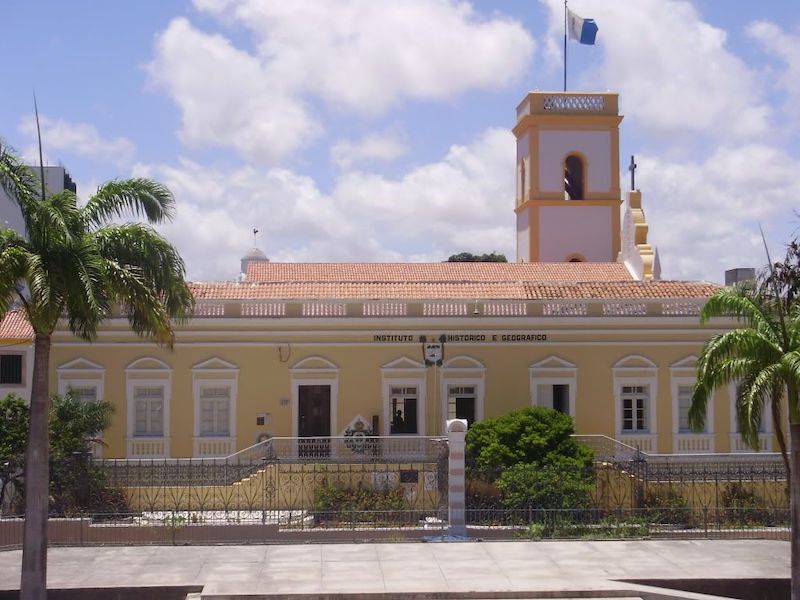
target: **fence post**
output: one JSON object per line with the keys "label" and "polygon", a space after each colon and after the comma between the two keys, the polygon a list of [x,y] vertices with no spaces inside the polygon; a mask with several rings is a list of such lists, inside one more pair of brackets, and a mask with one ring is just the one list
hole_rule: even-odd
{"label": "fence post", "polygon": [[446,426],[449,447],[448,458],[448,535],[455,536],[467,536],[465,517],[465,438],[468,426],[468,422],[464,419],[452,419],[447,421]]}

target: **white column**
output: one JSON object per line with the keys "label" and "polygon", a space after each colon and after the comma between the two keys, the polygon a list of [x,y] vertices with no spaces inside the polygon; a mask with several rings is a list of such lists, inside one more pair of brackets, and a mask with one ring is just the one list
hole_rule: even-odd
{"label": "white column", "polygon": [[465,509],[465,440],[468,424],[465,419],[451,419],[446,422],[446,429],[448,437],[449,454],[448,465],[448,534],[452,536],[466,536]]}

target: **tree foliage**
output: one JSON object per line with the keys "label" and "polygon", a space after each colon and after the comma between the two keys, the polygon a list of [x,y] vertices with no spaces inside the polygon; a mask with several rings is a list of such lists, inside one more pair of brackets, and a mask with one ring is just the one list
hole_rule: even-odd
{"label": "tree foliage", "polygon": [[706,322],[715,317],[735,317],[742,326],[716,335],[706,342],[698,360],[698,377],[694,388],[689,415],[689,422],[695,430],[701,430],[705,424],[707,407],[714,389],[731,384],[736,384],[736,413],[742,437],[749,446],[755,449],[759,448],[759,432],[766,404],[771,403],[774,429],[778,437],[785,442],[785,428],[780,409],[782,397],[788,392],[790,423],[800,423],[800,406],[797,401],[800,388],[800,303],[793,302],[786,306],[784,299],[774,297],[767,286],[746,282],[719,291],[707,301],[701,312],[701,321]]}
{"label": "tree foliage", "polygon": [[[792,599],[800,600],[800,299],[797,295],[800,282],[800,248],[796,240],[789,245],[785,262],[773,264],[762,283],[746,283],[723,289],[710,298],[701,310],[701,321],[706,322],[715,317],[732,317],[738,320],[739,327],[713,336],[705,345],[698,360],[698,372],[689,413],[690,424],[696,429],[702,428],[706,418],[707,406],[715,389],[731,384],[736,385],[736,413],[742,437],[748,445],[755,449],[759,447],[759,426],[763,418],[771,418],[786,469],[790,492]],[[785,399],[788,408],[791,454],[787,450],[782,403]],[[771,408],[769,417],[763,414],[767,405]]]}
{"label": "tree foliage", "polygon": [[[116,307],[123,306],[132,331],[170,348],[174,342],[173,322],[188,319],[195,303],[185,277],[185,264],[175,249],[151,226],[172,219],[175,201],[170,191],[160,183],[144,178],[111,181],[99,187],[83,206],[70,189],[46,196],[30,169],[0,141],[0,185],[20,209],[25,228],[24,235],[7,228],[0,229],[0,319],[17,302],[34,330],[34,358],[28,439],[25,460],[25,515],[20,595],[23,600],[39,599],[46,595],[46,574],[49,467],[48,420],[49,406],[49,363],[52,334],[61,321],[78,338],[94,340],[99,326]],[[147,223],[119,223],[132,216],[146,219]]]}
{"label": "tree foliage", "polygon": [[483,498],[478,501],[493,497],[491,485],[499,491],[499,502],[506,507],[579,508],[590,505],[593,476],[592,466],[594,457],[591,449],[572,438],[574,427],[571,417],[555,410],[539,407],[529,407],[502,416],[483,420],[473,425],[466,437],[467,478],[477,483],[473,487]]}
{"label": "tree foliage", "polygon": [[492,251],[491,253],[475,254],[468,252],[464,252],[452,255],[448,257],[447,262],[500,262],[504,263],[508,262],[506,256]]}
{"label": "tree foliage", "polygon": [[[106,401],[84,402],[70,392],[63,396],[54,396],[51,400],[49,419],[51,468],[50,477],[50,505],[56,512],[63,513],[65,506],[76,506],[74,498],[79,479],[87,475],[85,459],[90,451],[92,442],[98,442],[100,434],[109,426],[113,407]],[[12,394],[0,399],[0,486],[0,504],[9,491],[22,498],[24,492],[24,457],[29,419],[29,408],[23,399]]]}
{"label": "tree foliage", "polygon": [[27,404],[21,397],[10,394],[0,399],[0,512],[8,501],[9,496],[20,496],[22,489],[21,480],[24,458],[24,452],[29,422],[29,416]]}

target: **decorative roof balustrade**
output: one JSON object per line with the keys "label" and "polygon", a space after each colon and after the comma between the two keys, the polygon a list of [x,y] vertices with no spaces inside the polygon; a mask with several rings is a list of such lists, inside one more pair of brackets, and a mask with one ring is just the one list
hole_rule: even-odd
{"label": "decorative roof balustrade", "polygon": [[392,318],[477,318],[550,317],[556,318],[575,317],[697,317],[706,299],[696,298],[665,300],[654,298],[635,300],[595,299],[564,299],[507,300],[488,299],[460,300],[396,300],[266,301],[198,299],[194,315],[195,319],[228,317],[233,318],[319,318],[342,317]]}

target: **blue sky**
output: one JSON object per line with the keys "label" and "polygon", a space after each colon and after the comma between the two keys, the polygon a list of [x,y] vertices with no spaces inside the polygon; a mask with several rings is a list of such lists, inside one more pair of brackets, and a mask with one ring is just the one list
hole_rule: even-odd
{"label": "blue sky", "polygon": [[[47,161],[66,165],[84,195],[109,178],[146,175],[166,182],[177,196],[178,217],[162,230],[182,252],[192,279],[232,279],[238,272],[238,259],[252,244],[251,228],[260,228],[258,243],[273,260],[358,261],[439,260],[459,251],[501,251],[514,259],[514,109],[529,89],[561,89],[562,4],[559,0],[475,2],[343,0],[339,1],[175,0],[105,3],[75,0],[5,3],[0,24],[0,49],[6,58],[0,66],[0,136],[28,157],[33,150],[32,91],[38,96]],[[636,153],[651,241],[659,248],[664,278],[721,280],[724,269],[764,263],[757,224],[762,223],[774,254],[796,233],[800,220],[794,213],[800,193],[800,7],[784,1],[571,0],[570,8],[582,16],[595,18],[600,29],[596,46],[569,45],[570,90],[618,91],[623,115],[621,163]]]}

